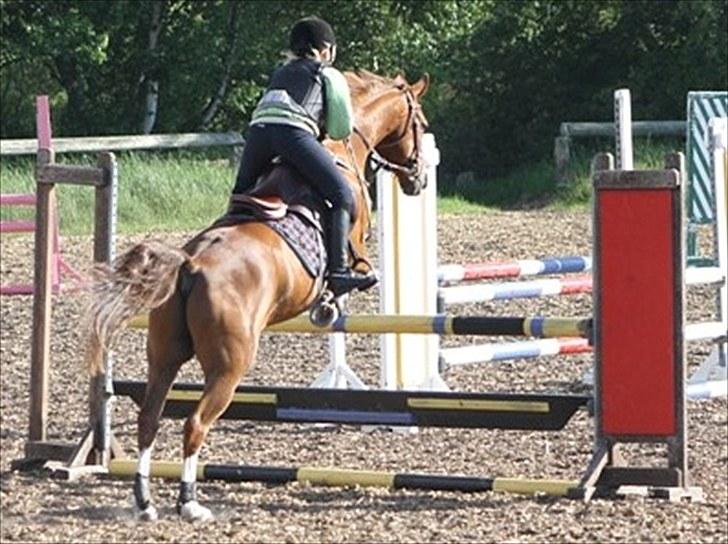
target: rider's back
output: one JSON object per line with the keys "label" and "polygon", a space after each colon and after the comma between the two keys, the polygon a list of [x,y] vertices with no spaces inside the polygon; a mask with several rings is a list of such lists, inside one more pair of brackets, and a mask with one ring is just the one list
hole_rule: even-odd
{"label": "rider's back", "polygon": [[311,132],[317,137],[324,132],[325,113],[324,108],[324,86],[322,78],[322,64],[314,59],[304,58],[297,58],[276,68],[272,75],[268,86],[253,114],[250,126],[269,123],[295,126]]}

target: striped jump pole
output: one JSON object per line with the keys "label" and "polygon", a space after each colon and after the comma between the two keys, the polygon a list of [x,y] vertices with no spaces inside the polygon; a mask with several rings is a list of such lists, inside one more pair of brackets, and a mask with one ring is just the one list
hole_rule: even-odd
{"label": "striped jump pole", "polygon": [[[406,316],[444,314],[446,303],[494,300],[587,292],[591,289],[590,280],[583,278],[527,283],[492,286],[450,285],[461,282],[572,273],[590,273],[593,260],[588,256],[561,256],[530,259],[464,264],[438,265],[436,192],[438,153],[430,134],[430,139],[423,139],[423,151],[432,151],[428,155],[428,190],[417,197],[404,197],[397,185],[381,172],[377,180],[377,188],[381,313]],[[407,330],[397,328],[382,336],[381,385],[386,388],[448,389],[440,374],[442,368],[440,338],[434,335],[407,334]],[[572,329],[568,334],[535,335],[554,337],[574,336]],[[504,346],[500,353],[505,353],[513,348]],[[533,351],[532,346],[527,346],[527,353]],[[520,331],[507,333],[524,335]],[[424,332],[431,330],[428,323]]]}
{"label": "striped jump pole", "polygon": [[341,316],[330,327],[320,328],[312,325],[307,317],[298,317],[280,324],[267,327],[270,332],[318,332],[322,333],[335,332],[383,334],[390,333],[452,335],[514,336],[551,337],[588,337],[591,327],[591,320],[587,318],[545,318],[459,316],[378,315],[361,315]]}
{"label": "striped jump pole", "polygon": [[[592,278],[588,275],[560,278],[546,278],[527,281],[516,281],[492,284],[472,283],[477,280],[492,280],[568,273],[589,272],[592,267],[592,259],[588,256],[564,256],[556,257],[462,265],[443,265],[438,268],[437,311],[445,314],[447,305],[511,300],[515,299],[588,293],[592,292]],[[438,366],[441,372],[449,366],[521,358],[533,358],[542,356],[586,352],[591,349],[586,341],[571,342],[563,338],[542,342],[514,342],[450,348],[440,348],[438,355]]]}
{"label": "striped jump pole", "polygon": [[588,276],[578,276],[580,277],[557,279],[545,279],[523,282],[511,282],[496,284],[457,285],[439,288],[438,294],[438,302],[440,309],[449,304],[484,302],[499,300],[507,300],[521,298],[529,298],[553,295],[563,295],[585,293],[590,293],[592,289],[592,279]]}
{"label": "striped jump pole", "polygon": [[521,358],[534,358],[549,355],[561,355],[592,352],[592,349],[588,340],[583,338],[552,338],[547,339],[501,343],[484,344],[447,348],[441,348],[440,353],[440,367],[443,371],[446,367],[484,362],[499,361]]}
{"label": "striped jump pole", "polygon": [[[265,328],[270,332],[325,333],[339,332],[373,334],[398,333],[409,334],[466,335],[493,336],[526,336],[546,338],[557,337],[578,337],[589,338],[591,327],[591,318],[511,317],[394,315],[364,314],[358,315],[341,316],[328,327],[318,327],[312,324],[306,314]],[[148,315],[133,317],[128,326],[132,328],[146,328],[148,324]]]}
{"label": "striped jump pole", "polygon": [[563,256],[549,258],[506,261],[460,265],[452,264],[439,266],[437,270],[437,280],[441,284],[466,281],[546,275],[564,273],[587,272],[591,270],[593,260],[588,256]]}
{"label": "striped jump pole", "polygon": [[[499,492],[531,495],[566,496],[570,490],[578,485],[577,481],[552,479],[492,478],[452,475],[419,474],[309,467],[276,467],[198,463],[197,480],[216,480],[228,482],[256,482],[281,485],[295,482],[321,486],[354,487],[380,487],[392,489],[474,492]],[[179,480],[182,472],[182,463],[159,461],[151,463],[150,477],[154,477]],[[136,461],[127,459],[113,459],[109,465],[109,474],[113,476],[134,478],[137,468]]]}

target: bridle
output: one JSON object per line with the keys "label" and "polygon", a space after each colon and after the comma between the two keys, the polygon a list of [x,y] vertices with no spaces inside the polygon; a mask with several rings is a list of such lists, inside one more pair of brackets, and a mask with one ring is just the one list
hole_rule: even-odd
{"label": "bridle", "polygon": [[[383,157],[355,125],[352,130],[362,141],[367,150],[369,160],[375,163],[372,174],[376,174],[377,170],[384,169],[395,174],[404,175],[409,182],[416,184],[419,179],[423,179],[423,174],[425,167],[425,162],[422,156],[422,136],[427,126],[420,105],[416,100],[412,91],[408,86],[401,84],[393,87],[403,93],[407,101],[408,113],[404,131],[395,137],[393,141],[377,144],[381,148],[387,148],[398,144],[407,136],[410,126],[414,134],[414,144],[412,152],[404,164],[397,164]],[[369,195],[369,183],[359,170],[350,138],[345,138],[345,146],[352,166],[341,164],[346,168],[353,169],[366,210],[366,239],[371,236],[371,203]],[[375,267],[365,258],[359,255],[350,242],[349,249],[355,262],[364,262],[371,270]],[[426,188],[427,180],[425,176],[419,190]]]}
{"label": "bridle", "polygon": [[[375,165],[373,169],[374,174],[382,168],[395,174],[403,175],[409,182],[416,183],[418,179],[423,179],[423,172],[425,168],[425,163],[422,153],[422,136],[427,126],[423,116],[421,106],[416,100],[411,89],[405,85],[397,85],[395,88],[402,92],[407,100],[408,112],[404,130],[401,134],[396,136],[393,141],[378,144],[378,148],[388,148],[397,145],[407,136],[410,126],[414,134],[414,143],[412,151],[404,164],[395,163],[383,157],[360,130],[355,126],[353,131],[362,141],[367,149],[370,159]],[[426,176],[420,189],[426,188],[427,182]]]}

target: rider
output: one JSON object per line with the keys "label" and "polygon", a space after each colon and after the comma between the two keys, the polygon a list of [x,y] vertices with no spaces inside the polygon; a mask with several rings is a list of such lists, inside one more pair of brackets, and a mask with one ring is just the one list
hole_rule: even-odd
{"label": "rider", "polygon": [[337,295],[356,289],[366,289],[377,282],[374,272],[364,274],[351,269],[348,263],[348,238],[355,201],[348,182],[338,169],[332,155],[321,143],[325,136],[337,140],[344,140],[353,131],[353,115],[349,87],[342,73],[331,66],[336,56],[336,42],[333,30],[327,22],[317,17],[306,17],[295,23],[290,33],[290,48],[287,61],[273,72],[268,87],[253,113],[233,193],[241,194],[253,187],[259,176],[275,156],[279,156],[298,170],[331,205],[328,234],[328,287]]}

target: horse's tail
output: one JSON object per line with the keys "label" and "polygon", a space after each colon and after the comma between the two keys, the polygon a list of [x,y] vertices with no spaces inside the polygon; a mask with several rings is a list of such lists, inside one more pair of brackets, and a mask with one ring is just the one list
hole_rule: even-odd
{"label": "horse's tail", "polygon": [[181,266],[189,261],[189,256],[183,251],[159,242],[148,241],[136,245],[125,253],[116,258],[112,266],[99,265],[94,268],[94,280],[91,287],[92,293],[92,300],[85,316],[87,320],[86,333],[87,341],[85,357],[91,376],[101,373],[104,352],[113,342],[117,333],[136,315],[149,311],[161,305],[174,294]]}

